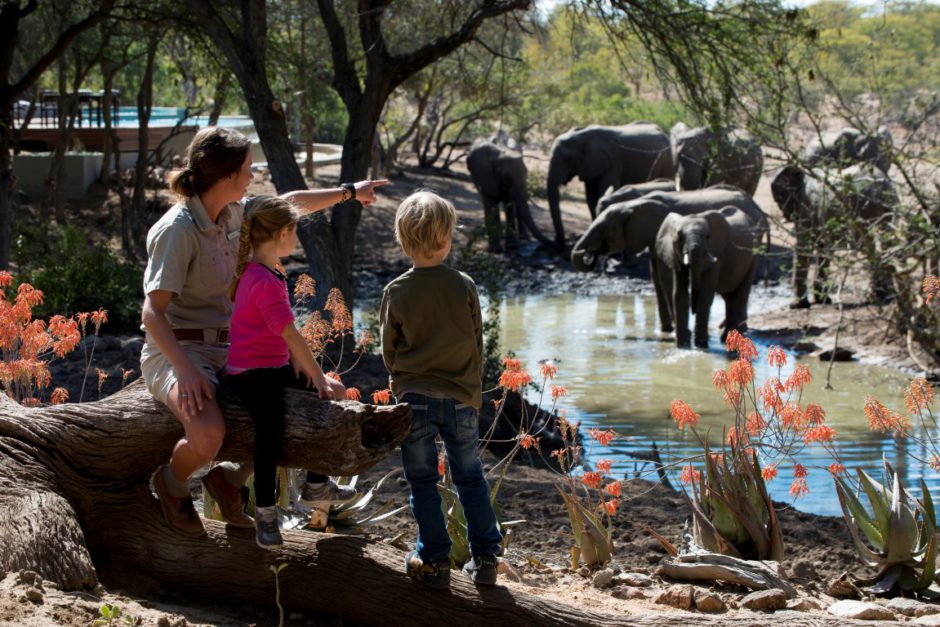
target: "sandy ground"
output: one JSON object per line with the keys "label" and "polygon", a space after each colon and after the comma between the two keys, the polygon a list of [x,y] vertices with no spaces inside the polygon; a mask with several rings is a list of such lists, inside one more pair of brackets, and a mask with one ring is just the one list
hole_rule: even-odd
{"label": "sandy ground", "polygon": [[[572,539],[567,515],[554,485],[559,478],[550,471],[516,464],[505,478],[498,498],[506,519],[526,519],[526,523],[515,529],[505,559],[514,574],[501,576],[502,584],[556,601],[607,612],[639,615],[679,613],[674,620],[694,624],[696,615],[653,602],[660,593],[673,585],[656,574],[657,563],[666,555],[647,527],[678,543],[689,511],[681,493],[642,479],[626,478],[621,508],[614,518],[613,537],[616,552],[609,567],[614,575],[638,574],[645,585],[594,585],[595,573],[567,569]],[[146,598],[122,592],[116,582],[89,594],[64,593],[47,584],[38,586],[20,573],[7,573],[0,583],[0,625],[90,625],[102,604],[118,605],[139,624],[167,626],[202,625],[277,625],[276,614],[269,608],[212,607],[185,600],[169,592]],[[454,247],[456,251],[482,228],[482,215],[475,192],[465,173],[445,177],[406,169],[382,190],[382,200],[362,213],[355,263],[358,298],[374,295],[386,280],[408,267],[393,239],[394,209],[402,198],[420,187],[436,191],[455,201],[461,225]],[[778,503],[786,544],[786,557],[781,566],[798,588],[802,598],[816,599],[803,609],[824,625],[823,609],[835,600],[826,594],[827,583],[846,571],[858,571],[858,563],[842,519],[803,514]],[[518,257],[491,256],[489,262],[507,267],[511,289],[612,290],[630,278],[613,275],[582,275],[569,272],[571,264],[528,245]],[[752,316],[751,325],[757,332],[777,337],[780,343],[811,343],[807,351],[829,347],[840,312],[836,305],[801,311],[775,309]],[[851,304],[843,309],[845,327],[838,343],[854,350],[859,358],[902,367],[914,367],[901,340],[879,327],[879,308]],[[755,625],[786,622],[739,607],[745,591],[732,585],[711,588],[724,604],[726,617],[752,618]],[[569,237],[584,231],[590,220],[578,184],[571,184],[562,207]],[[407,511],[370,530],[377,542],[402,536],[404,543],[413,542],[416,529]],[[384,377],[380,362],[373,357],[346,381],[367,390],[381,388]],[[404,505],[409,490],[401,478],[388,482],[376,501]],[[533,215],[546,234],[552,233],[546,200],[533,198]],[[361,478],[366,487],[400,462],[397,453]],[[777,214],[765,179],[756,198],[772,218]],[[339,172],[335,165],[319,169],[317,183],[334,184]],[[287,624],[337,624],[317,617],[292,615]],[[250,191],[269,194],[273,189],[269,182],[259,180]],[[786,244],[786,233],[776,223],[773,241]],[[489,469],[498,460],[487,452],[483,459]]]}

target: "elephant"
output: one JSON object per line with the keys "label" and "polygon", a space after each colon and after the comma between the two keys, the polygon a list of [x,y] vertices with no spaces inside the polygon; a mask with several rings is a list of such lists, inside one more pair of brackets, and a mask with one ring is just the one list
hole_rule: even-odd
{"label": "elephant", "polygon": [[667,215],[658,231],[652,253],[652,261],[657,267],[656,275],[661,283],[675,325],[677,347],[686,348],[690,347],[689,316],[690,304],[695,316],[694,342],[698,348],[708,348],[708,319],[715,294],[719,294],[725,299],[726,311],[721,338],[723,343],[731,330],[746,331],[748,297],[756,272],[757,260],[754,252],[760,243],[759,229],[745,213],[733,206],[727,206],[722,209],[687,215],[672,213]]}
{"label": "elephant", "polygon": [[673,158],[676,166],[676,185],[679,190],[699,189],[722,183],[733,185],[753,196],[757,188],[763,169],[763,156],[760,144],[747,132],[739,129],[722,129],[717,132],[704,126],[691,129],[679,122],[670,132]]}
{"label": "elephant", "polygon": [[834,168],[844,168],[857,163],[871,163],[886,173],[890,169],[893,147],[893,141],[890,132],[884,127],[880,127],[875,135],[867,135],[855,128],[846,127],[839,130],[826,132],[813,138],[805,147],[802,157],[804,164],[809,168],[821,167]]}
{"label": "elephant", "polygon": [[628,183],[639,183],[662,177],[673,178],[675,173],[669,139],[660,127],[651,123],[638,121],[620,127],[591,126],[574,128],[556,138],[552,148],[547,181],[547,190],[550,210],[556,235],[556,243],[562,251],[565,245],[564,228],[561,218],[558,189],[576,176],[585,183],[586,199],[592,218],[596,216],[596,206],[602,194],[610,187],[619,188]]}
{"label": "elephant", "polygon": [[664,178],[659,178],[654,180],[643,183],[631,184],[625,185],[616,190],[612,187],[608,188],[597,204],[596,214],[600,214],[608,207],[613,204],[635,199],[655,191],[676,191],[675,180]]}
{"label": "elephant", "polygon": [[[553,248],[555,243],[542,234],[534,222],[529,211],[526,183],[527,171],[521,153],[499,146],[488,138],[479,138],[473,144],[467,158],[467,166],[473,181],[481,197],[485,219],[485,226],[488,238],[488,248],[490,252],[501,252],[503,248],[500,236],[504,234],[505,247],[509,249],[517,247],[517,237],[526,237],[527,231],[548,247]],[[500,204],[504,209],[506,216],[505,229],[500,226]]]}
{"label": "elephant", "polygon": [[[820,250],[830,250],[841,243],[873,252],[875,244],[871,227],[881,221],[899,201],[892,182],[880,167],[870,164],[858,164],[841,170],[818,168],[807,172],[793,165],[784,166],[771,183],[772,194],[785,219],[794,223],[796,239],[792,280],[793,292],[792,308],[810,308],[807,286],[808,270],[814,255]],[[829,258],[825,254],[818,259],[814,295],[817,303],[829,302],[827,279]],[[883,279],[879,276],[873,276],[876,293],[884,290]],[[849,242],[841,241],[836,231],[840,231],[842,237],[849,237]]]}
{"label": "elephant", "polygon": [[[599,255],[625,251],[631,254],[637,254],[655,245],[657,235],[666,216],[672,213],[687,215],[733,206],[743,212],[755,225],[760,239],[766,237],[769,250],[769,224],[766,216],[749,194],[731,186],[719,185],[701,190],[665,192],[654,192],[637,199],[612,205],[597,217],[573,247],[571,261],[574,268],[580,271],[592,271]],[[668,295],[662,292],[656,266],[651,261],[651,273],[656,290],[657,302],[662,332],[673,331],[672,318],[667,301]]]}

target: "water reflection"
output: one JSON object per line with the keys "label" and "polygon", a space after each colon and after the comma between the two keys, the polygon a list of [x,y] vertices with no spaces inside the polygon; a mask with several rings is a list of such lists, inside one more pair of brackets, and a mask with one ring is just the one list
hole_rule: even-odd
{"label": "water reflection", "polygon": [[[711,316],[713,328],[710,351],[677,350],[671,340],[659,333],[654,299],[649,296],[630,294],[619,296],[519,296],[506,298],[501,305],[502,350],[513,351],[534,371],[536,362],[549,358],[558,361],[560,383],[570,391],[563,404],[570,418],[589,426],[612,427],[624,436],[602,452],[605,457],[615,457],[615,470],[634,471],[633,452],[646,452],[655,440],[665,461],[695,454],[699,448],[692,435],[676,430],[667,410],[671,399],[682,398],[701,415],[701,432],[708,430],[710,440],[718,442],[730,416],[711,384],[713,370],[727,366],[728,359],[718,341],[717,325],[724,317],[724,303],[717,300]],[[838,433],[838,446],[847,469],[859,466],[880,478],[880,461],[883,453],[911,486],[923,476],[934,493],[940,484],[940,475],[908,458],[891,440],[870,432],[861,407],[867,395],[873,394],[890,407],[903,410],[903,391],[909,380],[904,373],[882,367],[852,363],[835,363],[832,380],[835,390],[823,390],[826,366],[815,359],[807,361],[815,380],[805,391],[802,401],[818,403],[825,409],[828,422]],[[821,514],[841,514],[827,468],[832,461],[819,446],[808,447],[800,459],[810,470],[808,481],[810,493],[793,504],[799,509]],[[769,485],[773,499],[789,502],[790,468],[787,464]],[[759,383],[773,373],[762,359],[754,370]],[[793,369],[792,356],[783,377]],[[590,457],[598,458],[600,451],[590,451]],[[766,345],[757,345],[763,356]]]}

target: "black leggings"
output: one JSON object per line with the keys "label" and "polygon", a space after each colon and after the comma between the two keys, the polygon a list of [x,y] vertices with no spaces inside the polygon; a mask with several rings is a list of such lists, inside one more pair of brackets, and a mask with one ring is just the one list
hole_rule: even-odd
{"label": "black leggings", "polygon": [[[285,427],[285,390],[289,388],[306,388],[305,380],[296,376],[292,368],[288,365],[278,368],[257,368],[227,377],[232,388],[240,394],[252,420],[255,432],[254,464],[255,478],[255,499],[257,507],[270,507],[276,503],[276,476],[277,462],[282,452]],[[306,482],[319,483],[327,481],[328,477],[307,471]]]}

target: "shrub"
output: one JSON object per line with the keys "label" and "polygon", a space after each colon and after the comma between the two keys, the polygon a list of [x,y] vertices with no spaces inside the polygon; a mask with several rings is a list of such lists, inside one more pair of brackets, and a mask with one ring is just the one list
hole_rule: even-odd
{"label": "shrub", "polygon": [[141,318],[143,270],[141,265],[124,259],[105,246],[91,244],[82,228],[67,225],[60,228],[52,228],[42,232],[20,233],[14,244],[13,258],[19,269],[19,278],[22,282],[43,286],[44,302],[35,309],[36,315],[49,316],[54,312],[69,315],[82,311],[94,311],[102,307],[108,307],[110,328],[115,332],[138,333]]}

